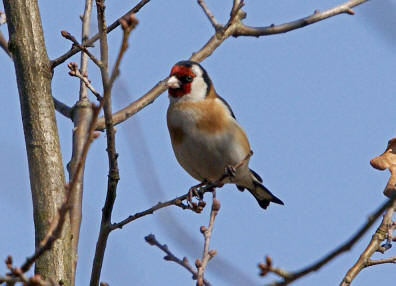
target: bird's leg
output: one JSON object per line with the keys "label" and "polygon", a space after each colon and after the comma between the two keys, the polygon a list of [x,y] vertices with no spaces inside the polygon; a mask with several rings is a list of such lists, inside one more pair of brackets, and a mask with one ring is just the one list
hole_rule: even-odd
{"label": "bird's leg", "polygon": [[[206,204],[203,200],[203,196],[204,192],[202,192],[201,187],[205,185],[207,185],[208,181],[206,179],[201,182],[201,183],[191,187],[188,192],[187,197],[186,199],[190,207],[195,211],[199,213],[202,211]],[[198,200],[198,204],[192,201],[193,197],[196,197]]]}

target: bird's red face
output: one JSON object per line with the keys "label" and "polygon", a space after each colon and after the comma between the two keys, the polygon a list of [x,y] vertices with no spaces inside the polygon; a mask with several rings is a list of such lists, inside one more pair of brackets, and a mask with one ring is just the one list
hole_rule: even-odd
{"label": "bird's red face", "polygon": [[180,65],[176,64],[171,70],[170,76],[167,83],[169,95],[173,97],[178,98],[190,93],[191,91],[191,86],[192,82],[196,75],[193,71],[191,66],[184,65]]}

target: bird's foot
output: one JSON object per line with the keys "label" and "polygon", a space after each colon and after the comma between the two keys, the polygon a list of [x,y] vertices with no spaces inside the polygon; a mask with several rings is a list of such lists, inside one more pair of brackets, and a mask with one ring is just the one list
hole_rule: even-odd
{"label": "bird's foot", "polygon": [[[203,181],[203,182],[190,188],[186,199],[191,209],[196,212],[199,213],[202,211],[206,204],[203,200],[203,196],[204,192],[201,189],[201,187],[207,184],[207,181]],[[197,197],[198,203],[194,202],[193,201],[194,196],[196,199]]]}

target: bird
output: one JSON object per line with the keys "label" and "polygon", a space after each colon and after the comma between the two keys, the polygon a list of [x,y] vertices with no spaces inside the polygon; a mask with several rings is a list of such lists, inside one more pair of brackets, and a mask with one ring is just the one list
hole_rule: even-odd
{"label": "bird", "polygon": [[[248,139],[243,129],[237,121],[229,104],[217,94],[213,84],[207,72],[199,63],[187,60],[175,63],[165,84],[168,89],[169,101],[167,112],[167,124],[174,153],[177,160],[187,173],[200,182],[215,182],[224,176],[226,170],[231,170],[233,175],[226,178],[224,183],[232,183],[241,191],[247,189],[254,197],[261,208],[266,209],[271,202],[284,205],[282,201],[273,194],[262,184],[263,180],[256,172],[249,168],[249,155],[251,151]],[[238,168],[231,168],[242,162]]]}

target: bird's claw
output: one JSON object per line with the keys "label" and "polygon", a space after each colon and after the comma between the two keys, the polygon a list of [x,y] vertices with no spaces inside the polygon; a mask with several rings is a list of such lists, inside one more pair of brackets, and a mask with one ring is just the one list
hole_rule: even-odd
{"label": "bird's claw", "polygon": [[[199,213],[202,211],[206,204],[203,200],[203,192],[201,191],[201,187],[206,184],[206,181],[203,182],[190,188],[186,199],[191,209],[196,212]],[[193,197],[195,197],[198,199],[198,203],[194,202],[193,201]]]}

